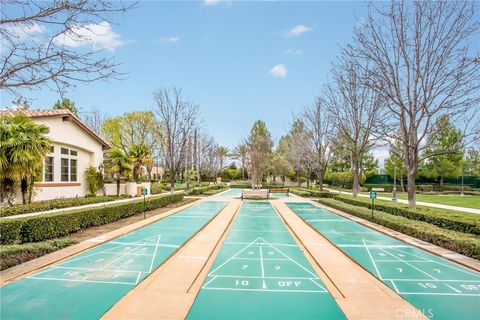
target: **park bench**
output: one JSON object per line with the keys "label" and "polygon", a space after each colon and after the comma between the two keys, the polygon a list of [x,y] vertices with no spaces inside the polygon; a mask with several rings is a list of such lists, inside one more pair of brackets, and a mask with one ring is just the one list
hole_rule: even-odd
{"label": "park bench", "polygon": [[286,196],[289,196],[289,188],[271,188],[269,191],[270,194],[286,194]]}
{"label": "park bench", "polygon": [[371,191],[378,192],[383,192],[386,190],[383,188],[372,188]]}
{"label": "park bench", "polygon": [[260,189],[254,190],[256,189],[251,190],[249,189],[246,189],[242,190],[241,200],[248,199],[246,198],[257,199],[269,199],[269,191],[264,189]]}

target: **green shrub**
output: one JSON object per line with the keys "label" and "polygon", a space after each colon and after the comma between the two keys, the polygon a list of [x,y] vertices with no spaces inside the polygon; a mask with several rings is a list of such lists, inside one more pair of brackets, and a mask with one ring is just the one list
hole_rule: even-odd
{"label": "green shrub", "polygon": [[238,182],[232,183],[230,184],[230,188],[236,188],[247,189],[252,188],[252,186],[250,182],[240,181],[242,182]]}
{"label": "green shrub", "polygon": [[8,216],[24,214],[36,212],[40,212],[54,209],[58,209],[70,207],[73,207],[91,204],[112,201],[127,198],[131,196],[123,195],[119,197],[115,196],[108,196],[80,198],[65,198],[41,201],[35,202],[28,204],[21,204],[2,208],[0,212],[0,217],[4,217]]}
{"label": "green shrub", "polygon": [[[99,207],[87,208],[80,210],[75,210],[16,219],[0,219],[0,244],[9,244],[15,241],[28,242],[36,242],[61,237],[77,231],[85,229],[89,227],[101,225],[143,212],[143,200],[129,202]],[[146,210],[152,210],[183,200],[183,193],[146,199]]]}
{"label": "green shrub", "polygon": [[476,259],[480,259],[480,240],[478,236],[445,229],[430,224],[426,222],[411,220],[402,216],[397,216],[384,212],[375,210],[373,220],[371,216],[371,212],[368,208],[360,207],[342,202],[337,199],[328,199],[324,198],[317,201],[328,206],[373,222],[384,226],[391,229],[439,246],[462,254]]}
{"label": "green shrub", "polygon": [[417,191],[424,192],[432,192],[433,190],[433,185],[417,185]]}
{"label": "green shrub", "polygon": [[161,183],[153,183],[151,184],[151,188],[150,190],[151,194],[155,195],[156,194],[161,194],[163,191],[165,186]]}
{"label": "green shrub", "polygon": [[85,178],[88,191],[88,196],[92,197],[96,197],[96,192],[98,188],[97,183],[97,175],[96,168],[92,166],[90,166],[86,168],[85,173]]}
{"label": "green shrub", "polygon": [[[395,216],[402,216],[411,220],[423,221],[442,228],[465,233],[480,235],[480,216],[477,217],[475,214],[451,213],[444,214],[438,210],[432,209],[422,211],[403,208],[393,204],[387,204],[381,201],[377,201],[374,206],[376,210],[379,210]],[[357,199],[341,196],[337,196],[335,199],[351,205],[363,207],[371,209],[371,203],[369,199]]]}
{"label": "green shrub", "polygon": [[210,185],[202,187],[198,187],[191,189],[186,192],[186,194],[191,195],[192,195],[213,194],[215,194],[213,193],[209,193],[212,191],[218,191],[216,192],[217,193],[227,188],[226,187],[226,186],[222,184],[218,184],[216,185]]}
{"label": "green shrub", "polygon": [[48,240],[43,242],[19,244],[7,245],[0,246],[0,270],[3,270],[39,257],[77,243],[74,239],[60,239]]}
{"label": "green shrub", "polygon": [[299,189],[290,189],[290,193],[294,194],[298,196],[305,197],[310,197],[310,192],[307,190],[303,191],[305,190]]}
{"label": "green shrub", "polygon": [[336,196],[336,194],[328,191],[321,191],[316,189],[312,189],[300,188],[294,187],[296,188],[290,188],[290,193],[292,193],[299,196],[306,197],[330,198],[332,198]]}

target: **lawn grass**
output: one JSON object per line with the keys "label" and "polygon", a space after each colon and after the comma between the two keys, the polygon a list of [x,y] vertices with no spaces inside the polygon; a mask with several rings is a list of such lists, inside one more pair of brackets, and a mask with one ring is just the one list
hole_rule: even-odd
{"label": "lawn grass", "polygon": [[[476,196],[464,195],[465,196],[457,195],[433,195],[417,194],[416,197],[417,201],[420,201],[432,203],[456,206],[469,208],[480,209],[480,197]],[[397,193],[397,198],[407,200],[407,193]],[[378,196],[391,198],[392,193],[378,193]],[[369,194],[367,193],[361,192],[364,194]]]}

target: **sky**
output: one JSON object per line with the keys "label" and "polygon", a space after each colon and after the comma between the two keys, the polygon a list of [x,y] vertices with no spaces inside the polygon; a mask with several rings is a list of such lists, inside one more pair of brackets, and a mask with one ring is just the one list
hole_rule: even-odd
{"label": "sky", "polygon": [[[181,88],[185,96],[200,106],[203,122],[210,134],[221,144],[232,148],[248,135],[251,126],[256,119],[263,119],[275,140],[288,131],[293,115],[313,102],[328,78],[331,66],[340,52],[340,47],[351,41],[353,28],[366,13],[365,1],[307,1],[303,2],[267,1],[258,2],[209,0],[192,2],[140,2],[139,7],[114,20],[114,24],[100,21],[95,27],[98,35],[90,40],[92,46],[105,49],[121,64],[119,71],[128,73],[125,80],[82,84],[70,89],[65,96],[74,101],[78,107],[87,110],[92,107],[100,108],[110,117],[130,111],[151,110],[154,106],[152,94],[155,89],[173,86]],[[22,92],[30,101],[33,109],[51,108],[60,95],[47,89]],[[1,108],[9,107],[14,97],[2,92]]]}

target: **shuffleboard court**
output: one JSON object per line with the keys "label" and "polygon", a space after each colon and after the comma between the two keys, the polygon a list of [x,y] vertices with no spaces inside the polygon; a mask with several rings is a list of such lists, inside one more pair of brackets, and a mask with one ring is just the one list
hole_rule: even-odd
{"label": "shuffleboard court", "polygon": [[225,191],[218,194],[219,195],[224,195],[229,196],[240,197],[242,192],[242,189],[229,189]]}
{"label": "shuffleboard court", "polygon": [[480,273],[457,264],[400,241],[322,208],[317,207],[309,203],[287,203],[288,207],[342,250],[354,260],[395,291],[427,316],[433,319],[480,319]]}
{"label": "shuffleboard court", "polygon": [[345,319],[344,315],[313,269],[269,202],[244,202],[230,231],[204,282],[202,287],[187,317],[189,319]]}
{"label": "shuffleboard court", "polygon": [[1,319],[98,319],[117,301],[158,267],[199,230],[209,222],[228,203],[224,201],[206,201],[172,215],[84,252],[1,288]]}

